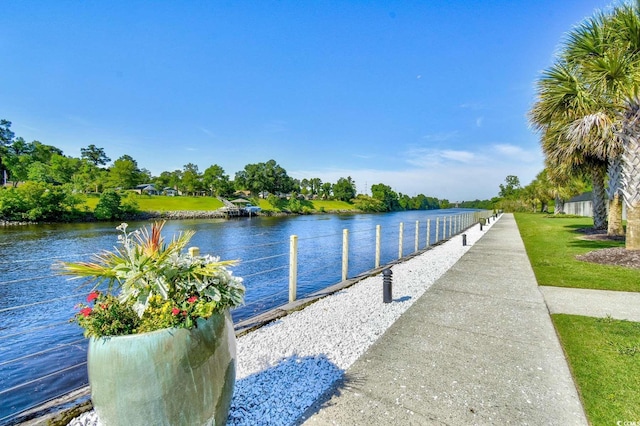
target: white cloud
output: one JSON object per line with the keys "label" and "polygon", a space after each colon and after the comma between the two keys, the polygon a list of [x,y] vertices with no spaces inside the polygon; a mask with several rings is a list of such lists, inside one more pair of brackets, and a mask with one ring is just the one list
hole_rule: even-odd
{"label": "white cloud", "polygon": [[541,154],[539,150],[526,150],[519,146],[514,145],[510,144],[494,144],[493,149],[499,154],[505,157],[515,160],[527,163],[536,162],[541,159]]}
{"label": "white cloud", "polygon": [[442,150],[426,148],[412,148],[403,154],[406,158],[406,162],[414,166],[421,167],[429,167],[450,162],[467,163],[479,160],[480,157],[478,155],[468,151],[454,150]]}
{"label": "white cloud", "polygon": [[477,159],[477,156],[473,153],[466,151],[444,150],[439,153],[442,158],[459,162],[465,163],[469,163]]}

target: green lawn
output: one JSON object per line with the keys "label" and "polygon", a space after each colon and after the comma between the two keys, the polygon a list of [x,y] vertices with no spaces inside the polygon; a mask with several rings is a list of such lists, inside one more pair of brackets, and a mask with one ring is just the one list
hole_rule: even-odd
{"label": "green lawn", "polygon": [[[552,318],[568,360],[590,423],[596,425],[630,424],[640,420],[640,323],[560,314],[555,314]],[[535,274],[539,284],[579,288],[640,291],[640,271],[628,268],[599,265],[576,260],[575,255],[602,248],[623,246],[623,242],[600,242],[583,240],[577,229],[591,227],[593,221],[588,218],[549,218],[539,214],[515,214],[516,220]]]}
{"label": "green lawn", "polygon": [[[197,211],[215,210],[223,206],[223,203],[214,197],[200,197],[178,196],[180,197],[164,196],[136,195],[135,199],[138,204],[139,211],[176,211],[180,210]],[[99,197],[89,197],[85,203],[92,212],[99,201]]]}
{"label": "green lawn", "polygon": [[634,269],[589,263],[576,260],[576,255],[599,249],[613,247],[624,247],[624,241],[597,241],[585,240],[581,238],[583,234],[576,229],[592,227],[593,223],[590,218],[558,218],[537,214],[516,213],[515,217],[537,280],[539,285],[624,291],[640,291],[640,270]]}
{"label": "green lawn", "polygon": [[[223,206],[223,203],[214,197],[165,196],[136,195],[135,199],[138,204],[139,211],[176,211],[180,210],[195,211],[200,211],[215,210]],[[318,211],[349,211],[357,211],[352,204],[346,202],[329,200],[314,200],[314,201],[303,202],[313,210]],[[97,196],[89,196],[84,204],[93,212],[99,200]],[[276,211],[267,200],[261,199],[259,206],[264,210],[269,210]]]}
{"label": "green lawn", "polygon": [[571,367],[572,372],[577,383],[591,425],[611,425],[640,420],[640,323],[560,314],[552,315],[552,317]]}

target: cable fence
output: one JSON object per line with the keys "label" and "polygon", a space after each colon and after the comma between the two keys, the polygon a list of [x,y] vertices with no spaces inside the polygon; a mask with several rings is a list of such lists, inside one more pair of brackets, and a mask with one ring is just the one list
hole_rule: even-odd
{"label": "cable fence", "polygon": [[[109,250],[114,246],[114,232],[105,225],[62,227],[62,232],[47,226],[44,239],[31,227],[25,232],[27,239],[14,228],[8,234],[16,240],[12,250],[0,250],[0,401],[0,424],[15,424],[42,413],[28,411],[87,385],[86,364],[87,340],[83,338],[81,328],[71,320],[77,312],[77,304],[84,301],[91,288],[81,283],[56,274],[52,267],[55,262],[89,259],[92,253]],[[246,319],[349,278],[354,277],[435,244],[490,216],[490,212],[460,212],[452,215],[430,215],[427,219],[378,225],[373,222],[378,216],[360,222],[331,219],[325,229],[310,221],[297,237],[286,221],[272,222],[268,220],[259,228],[250,221],[231,222],[213,230],[198,222],[192,245],[200,247],[202,253],[224,253],[224,259],[240,259],[240,263],[232,268],[234,275],[243,277],[246,290],[245,304],[232,312],[235,321]],[[280,227],[277,234],[269,231],[276,225]],[[293,278],[291,272],[294,264],[296,273]],[[171,226],[166,226],[164,232],[171,231]],[[292,245],[295,236],[295,251]]]}

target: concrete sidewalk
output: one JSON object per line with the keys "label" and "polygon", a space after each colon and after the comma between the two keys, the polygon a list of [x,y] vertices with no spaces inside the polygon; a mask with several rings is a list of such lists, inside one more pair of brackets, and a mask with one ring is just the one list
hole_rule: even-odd
{"label": "concrete sidewalk", "polygon": [[552,314],[559,313],[605,318],[609,316],[614,319],[640,322],[640,293],[636,292],[630,292],[584,289],[555,287],[541,286],[540,289]]}
{"label": "concrete sidewalk", "polygon": [[471,424],[588,424],[544,300],[538,288],[513,216],[504,214],[501,219],[443,276],[347,371],[344,382],[309,411],[306,425],[419,425],[442,424],[454,425]]}

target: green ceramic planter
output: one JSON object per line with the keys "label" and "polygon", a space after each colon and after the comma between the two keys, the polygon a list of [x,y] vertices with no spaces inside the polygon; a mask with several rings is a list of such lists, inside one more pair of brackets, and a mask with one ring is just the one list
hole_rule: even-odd
{"label": "green ceramic planter", "polygon": [[229,311],[204,320],[198,320],[198,328],[189,329],[166,329],[144,334],[93,339],[89,341],[88,368],[92,402],[103,425],[224,425],[228,416],[235,380],[236,350],[235,334]]}

